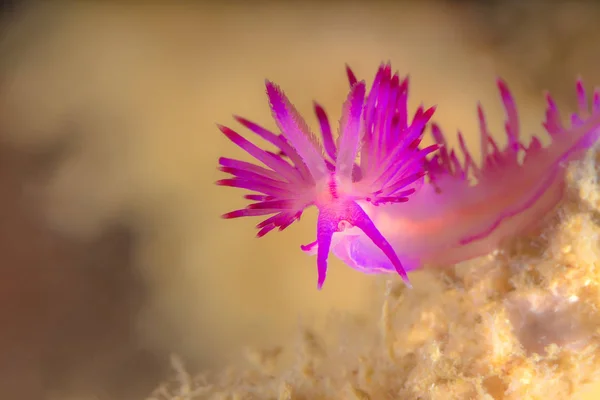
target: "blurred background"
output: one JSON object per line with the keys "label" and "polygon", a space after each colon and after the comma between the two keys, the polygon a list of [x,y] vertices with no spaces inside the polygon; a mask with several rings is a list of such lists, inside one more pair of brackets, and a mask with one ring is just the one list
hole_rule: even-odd
{"label": "blurred background", "polygon": [[574,100],[574,80],[581,75],[590,88],[600,80],[597,68],[600,8],[592,2],[554,1],[288,2],[180,2],[135,4],[111,2],[44,2],[16,1],[2,3],[0,54],[0,399],[143,399],[169,371],[168,353],[182,353],[192,369],[216,368],[239,357],[245,346],[269,346],[291,342],[299,326],[306,323],[324,330],[332,314],[346,312],[375,321],[379,316],[377,297],[381,281],[333,262],[324,291],[316,291],[315,260],[302,254],[298,246],[314,240],[314,211],[286,231],[255,240],[255,219],[224,221],[218,215],[244,205],[241,191],[216,187],[218,156],[246,157],[217,131],[215,122],[238,128],[230,116],[235,113],[274,129],[263,87],[265,77],[278,83],[315,128],[311,101],[323,103],[333,121],[337,120],[348,88],[343,66],[347,63],[369,83],[380,62],[390,60],[394,68],[411,75],[411,106],[438,104],[436,119],[451,136],[459,127],[473,145],[478,129],[476,101],[485,105],[492,127],[501,138],[504,117],[495,86],[496,76],[506,78],[516,98],[525,133],[540,132],[544,104],[543,91],[547,89],[567,108]]}

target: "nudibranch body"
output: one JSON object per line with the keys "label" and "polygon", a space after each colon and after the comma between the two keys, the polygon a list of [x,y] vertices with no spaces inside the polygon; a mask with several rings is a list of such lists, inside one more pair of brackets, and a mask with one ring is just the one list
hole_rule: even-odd
{"label": "nudibranch body", "polygon": [[[543,124],[551,139],[551,143],[543,148],[539,138],[534,136],[526,146],[520,138],[518,115],[513,99],[504,82],[499,80],[498,85],[507,116],[506,127],[507,143],[501,150],[489,133],[482,107],[478,107],[480,126],[481,161],[477,164],[465,146],[463,139],[459,132],[459,145],[462,161],[456,151],[448,151],[444,137],[437,125],[432,124],[431,129],[435,141],[442,146],[439,152],[427,160],[425,167],[429,180],[406,204],[381,207],[364,206],[367,213],[395,249],[407,270],[418,268],[426,264],[449,265],[489,253],[499,247],[503,240],[524,233],[533,228],[560,203],[564,194],[566,165],[584,154],[600,137],[600,94],[594,91],[591,110],[582,82],[578,81],[576,87],[579,111],[571,116],[571,126],[563,126],[556,104],[548,94],[547,99],[546,119]],[[360,234],[347,235],[332,251],[350,266],[367,273],[391,271],[389,264]],[[475,183],[469,181],[469,177],[474,178]]]}
{"label": "nudibranch body", "polygon": [[319,211],[316,242],[301,247],[306,252],[317,255],[318,287],[322,287],[327,272],[327,259],[330,251],[351,267],[366,273],[397,272],[409,283],[405,272],[431,263],[447,265],[488,253],[498,247],[504,239],[528,231],[561,201],[564,191],[565,165],[597,141],[600,134],[600,95],[594,93],[592,110],[588,109],[586,95],[581,82],[577,83],[579,113],[572,116],[570,128],[563,127],[555,104],[549,96],[545,127],[553,142],[544,148],[535,136],[527,147],[520,139],[517,111],[506,85],[500,80],[498,85],[508,117],[506,128],[508,143],[501,150],[488,132],[482,108],[478,107],[481,130],[481,163],[475,163],[459,133],[461,161],[456,152],[447,149],[443,134],[435,124],[431,124],[431,131],[437,144],[422,148],[421,141],[435,109],[419,107],[410,121],[408,114],[408,78],[400,79],[389,64],[380,66],[368,95],[364,81],[358,82],[353,72],[347,69],[351,90],[343,106],[338,137],[335,141],[324,109],[316,104],[315,111],[320,124],[322,140],[318,140],[281,90],[269,81],[266,85],[273,115],[280,132],[276,134],[243,118],[235,117],[241,124],[276,147],[277,152],[262,150],[229,128],[220,126],[221,132],[264,165],[259,166],[247,162],[225,158],[220,159],[221,170],[234,176],[217,183],[254,191],[245,197],[255,202],[242,209],[225,214],[226,218],[273,215],[257,225],[259,238],[275,228],[283,230],[299,218],[305,208],[314,205]]}

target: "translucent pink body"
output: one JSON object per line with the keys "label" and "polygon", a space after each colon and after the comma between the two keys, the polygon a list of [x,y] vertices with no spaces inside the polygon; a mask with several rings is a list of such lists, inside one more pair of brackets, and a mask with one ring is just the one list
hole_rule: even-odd
{"label": "translucent pink body", "polygon": [[[569,162],[581,157],[600,137],[600,102],[598,93],[594,93],[592,110],[588,110],[585,92],[580,81],[577,85],[579,112],[572,116],[570,128],[563,127],[553,101],[548,97],[547,121],[543,123],[553,142],[543,149],[535,136],[527,148],[517,141],[518,129],[517,115],[508,92],[500,81],[500,86],[508,116],[507,127],[509,142],[505,149],[499,151],[489,139],[481,107],[483,157],[480,168],[470,165],[478,182],[471,186],[460,173],[452,174],[432,168],[430,173],[434,183],[425,184],[405,203],[375,207],[369,204],[361,204],[374,223],[391,244],[408,271],[427,264],[441,266],[449,265],[493,252],[507,239],[536,228],[541,220],[561,202],[565,188],[565,168]],[[351,267],[366,273],[393,272],[388,262],[378,249],[358,231],[350,230],[337,234],[333,253]],[[521,151],[526,157],[519,163],[517,156]],[[467,151],[466,158],[471,159]]]}

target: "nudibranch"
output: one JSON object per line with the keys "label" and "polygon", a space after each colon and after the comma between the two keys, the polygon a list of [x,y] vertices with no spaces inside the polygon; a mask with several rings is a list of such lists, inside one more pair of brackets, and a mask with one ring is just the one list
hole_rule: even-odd
{"label": "nudibranch", "polygon": [[[216,184],[244,189],[254,192],[244,197],[253,202],[244,208],[227,213],[223,217],[270,216],[257,225],[259,238],[277,227],[281,231],[298,220],[306,207],[315,205],[318,210],[316,241],[301,248],[306,252],[317,256],[318,288],[322,288],[327,272],[327,259],[331,252],[351,267],[365,273],[397,273],[409,284],[406,272],[429,264],[449,265],[491,252],[506,239],[532,229],[545,215],[559,204],[565,192],[565,164],[582,155],[600,137],[600,94],[595,92],[590,110],[582,81],[577,82],[578,113],[572,115],[570,126],[563,126],[555,101],[549,96],[544,126],[552,141],[546,148],[535,135],[526,146],[520,138],[518,115],[513,99],[505,83],[499,79],[498,85],[507,116],[506,128],[507,142],[503,149],[499,147],[488,130],[482,107],[478,107],[480,125],[481,161],[476,164],[459,132],[459,151],[449,150],[440,128],[431,121],[436,107],[419,107],[411,119],[407,111],[409,80],[392,73],[390,63],[380,65],[368,94],[364,80],[359,82],[351,69],[347,67],[350,91],[343,105],[338,137],[334,140],[329,120],[323,108],[315,102],[315,111],[321,130],[320,141],[279,87],[267,80],[266,91],[279,133],[274,133],[242,117],[234,117],[240,124],[274,146],[274,151],[261,149],[228,127],[218,126],[226,136],[263,165],[223,157],[219,159],[220,170],[233,176]],[[420,144],[428,126],[436,143],[425,147]]]}

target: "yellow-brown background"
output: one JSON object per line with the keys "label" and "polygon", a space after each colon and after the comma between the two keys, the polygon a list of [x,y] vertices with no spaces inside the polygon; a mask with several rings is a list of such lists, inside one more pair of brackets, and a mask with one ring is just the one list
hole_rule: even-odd
{"label": "yellow-brown background", "polygon": [[35,399],[77,395],[111,399],[130,398],[150,390],[167,367],[166,354],[172,350],[185,355],[198,367],[216,366],[241,353],[242,346],[284,343],[292,339],[298,323],[321,324],[332,311],[371,312],[375,277],[362,275],[333,260],[325,289],[317,293],[314,260],[302,254],[298,245],[314,240],[314,212],[283,233],[253,240],[255,220],[221,221],[219,214],[242,205],[241,192],[215,186],[217,157],[242,155],[215,128],[216,121],[233,127],[232,112],[273,127],[262,85],[266,77],[280,84],[314,127],[311,102],[318,99],[336,121],[347,89],[343,65],[348,62],[359,76],[370,80],[379,62],[391,60],[395,68],[412,76],[411,106],[438,104],[437,119],[450,135],[460,128],[476,149],[476,100],[481,100],[487,107],[493,129],[501,131],[503,117],[493,82],[497,74],[507,78],[522,110],[524,132],[540,131],[543,87],[555,90],[561,102],[571,100],[571,84],[579,72],[594,85],[593,9],[574,6],[519,6],[517,2],[499,6],[467,3],[397,2],[231,3],[214,7],[199,1],[196,6],[148,4],[144,6],[64,2],[53,5],[35,4],[5,18],[0,53],[0,125],[3,141],[0,165],[0,233],[1,322],[0,341],[0,398]]}

